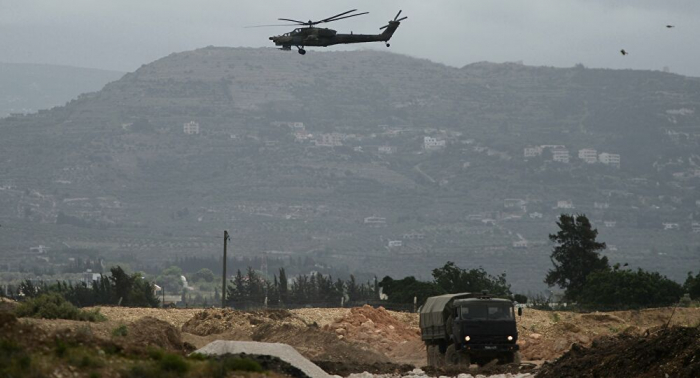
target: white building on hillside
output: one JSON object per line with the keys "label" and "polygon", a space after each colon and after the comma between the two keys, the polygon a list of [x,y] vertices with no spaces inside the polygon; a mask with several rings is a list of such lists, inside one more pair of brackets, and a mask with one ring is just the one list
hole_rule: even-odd
{"label": "white building on hillside", "polygon": [[185,123],[183,129],[184,133],[190,135],[196,135],[200,134],[200,126],[197,122],[193,121],[187,123]]}
{"label": "white building on hillside", "polygon": [[599,161],[604,164],[614,166],[618,168],[620,167],[620,154],[616,154],[604,153],[606,152],[602,153],[598,156]]}
{"label": "white building on hillside", "polygon": [[536,147],[528,147],[524,148],[524,157],[527,158],[539,156],[542,154],[542,148],[538,146],[534,146]]}
{"label": "white building on hillside", "polygon": [[596,163],[598,160],[597,151],[594,149],[582,149],[578,151],[578,155],[579,159],[584,160],[586,163],[591,164]]}
{"label": "white building on hillside", "polygon": [[561,209],[573,209],[574,207],[573,202],[570,200],[559,200],[557,203],[557,204],[556,208]]}
{"label": "white building on hillside", "polygon": [[444,148],[446,145],[446,141],[441,139],[425,136],[424,139],[424,149],[427,150],[432,150]]}
{"label": "white building on hillside", "polygon": [[316,141],[316,145],[318,146],[333,147],[338,146],[342,146],[342,140],[344,139],[344,135],[339,133],[330,133],[328,134],[320,134],[318,139]]}
{"label": "white building on hillside", "polygon": [[396,147],[392,146],[384,145],[378,147],[378,153],[383,154],[392,154],[396,152]]}
{"label": "white building on hillside", "polygon": [[569,153],[568,149],[562,146],[562,147],[553,148],[551,149],[553,161],[558,162],[565,163],[569,163],[570,156]]}

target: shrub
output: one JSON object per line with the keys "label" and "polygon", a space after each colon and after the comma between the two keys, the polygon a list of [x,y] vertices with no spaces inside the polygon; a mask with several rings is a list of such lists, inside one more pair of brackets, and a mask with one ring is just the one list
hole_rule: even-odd
{"label": "shrub", "polygon": [[59,293],[47,293],[26,301],[22,303],[16,308],[15,313],[18,317],[29,317],[51,319],[63,319],[94,322],[107,320],[98,310],[88,311],[84,311],[79,309],[67,301]]}
{"label": "shrub", "polygon": [[123,337],[127,336],[128,332],[126,325],[122,324],[121,325],[117,327],[112,330],[112,335],[115,337]]}
{"label": "shrub", "polygon": [[186,373],[189,369],[189,365],[185,359],[181,356],[174,354],[169,353],[164,355],[162,359],[160,359],[159,364],[160,369],[164,371],[172,372],[180,374]]}
{"label": "shrub", "polygon": [[618,270],[605,270],[592,273],[587,277],[586,282],[581,293],[579,304],[585,308],[604,310],[657,307],[668,306],[674,304],[679,300],[683,293],[681,285],[656,272],[649,272],[639,269],[638,271]]}

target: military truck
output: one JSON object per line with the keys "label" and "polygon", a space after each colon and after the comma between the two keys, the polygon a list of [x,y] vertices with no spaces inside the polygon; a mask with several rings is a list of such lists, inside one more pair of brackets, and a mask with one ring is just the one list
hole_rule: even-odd
{"label": "military truck", "polygon": [[[520,363],[519,347],[517,343],[518,337],[515,316],[514,305],[511,300],[490,297],[485,291],[479,294],[471,293],[451,294],[429,297],[421,308],[420,313],[421,336],[426,345],[428,365],[436,367],[447,366],[468,366],[473,363],[483,365],[497,358],[500,363]],[[518,315],[522,315],[522,308],[518,308]]]}

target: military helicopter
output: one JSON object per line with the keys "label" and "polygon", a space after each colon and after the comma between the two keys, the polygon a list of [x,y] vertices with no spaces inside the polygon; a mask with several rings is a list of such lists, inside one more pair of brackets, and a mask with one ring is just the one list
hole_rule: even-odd
{"label": "military helicopter", "polygon": [[273,26],[304,25],[305,27],[295,29],[291,32],[268,38],[274,42],[276,46],[281,46],[281,50],[289,51],[293,45],[298,49],[299,54],[304,55],[306,54],[305,46],[319,46],[326,47],[331,45],[344,44],[374,42],[384,42],[388,48],[390,45],[388,42],[400,24],[406,17],[399,18],[402,11],[400,10],[393,20],[388,21],[388,24],[380,28],[380,30],[387,29],[380,34],[338,34],[336,30],[315,27],[315,25],[336,21],[370,13],[368,12],[349,14],[357,11],[357,8],[319,21],[310,21],[305,22],[286,18],[279,18],[279,20],[284,21],[294,22],[294,24],[281,25],[260,25],[263,26]]}

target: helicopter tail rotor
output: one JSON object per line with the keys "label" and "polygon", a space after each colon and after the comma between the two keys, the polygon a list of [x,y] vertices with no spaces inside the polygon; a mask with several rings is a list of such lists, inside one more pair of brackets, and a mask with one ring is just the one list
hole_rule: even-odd
{"label": "helicopter tail rotor", "polygon": [[402,12],[402,10],[399,10],[394,19],[389,21],[388,24],[381,27],[380,26],[380,30],[382,30],[387,28],[395,24],[396,26],[397,27],[398,27],[398,23],[408,18],[407,16],[400,18],[399,17]]}

